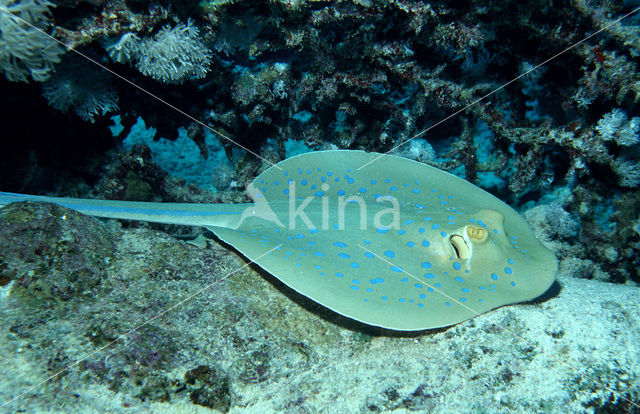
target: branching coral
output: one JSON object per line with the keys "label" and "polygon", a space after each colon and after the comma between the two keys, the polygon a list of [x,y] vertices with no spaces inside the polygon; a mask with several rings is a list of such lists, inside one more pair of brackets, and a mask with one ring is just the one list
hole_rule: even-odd
{"label": "branching coral", "polygon": [[111,58],[121,63],[135,61],[136,68],[143,74],[166,83],[180,83],[189,79],[197,79],[205,77],[211,62],[211,53],[198,38],[199,29],[190,22],[186,24],[180,23],[173,27],[165,26],[152,38],[139,39],[134,33],[126,33],[115,43],[107,48]]}

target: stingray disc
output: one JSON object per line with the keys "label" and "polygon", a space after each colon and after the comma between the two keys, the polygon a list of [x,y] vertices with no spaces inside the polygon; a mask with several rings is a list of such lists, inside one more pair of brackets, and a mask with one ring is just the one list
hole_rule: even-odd
{"label": "stingray disc", "polygon": [[[257,203],[246,210],[237,229],[210,227],[219,237],[296,291],[336,312],[366,324],[397,330],[421,330],[455,324],[500,306],[530,300],[544,293],[554,281],[557,265],[556,256],[537,241],[523,219],[514,210],[492,195],[456,176],[424,164],[396,156],[384,155],[364,168],[360,168],[382,154],[346,150],[313,152],[287,159],[258,176],[248,188]],[[264,253],[277,246],[275,251]]]}

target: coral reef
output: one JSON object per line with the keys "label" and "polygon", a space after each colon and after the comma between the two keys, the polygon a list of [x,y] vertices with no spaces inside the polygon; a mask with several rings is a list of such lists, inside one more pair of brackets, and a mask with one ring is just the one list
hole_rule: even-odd
{"label": "coral reef", "polygon": [[[241,1],[57,0],[0,0],[0,114],[6,129],[0,142],[2,191],[154,201],[244,202],[243,188],[270,163],[308,151],[333,148],[388,151],[445,169],[485,188],[524,214],[538,236],[560,259],[561,292],[544,303],[505,308],[453,328],[412,338],[377,335],[325,313],[247,267],[167,319],[157,319],[132,336],[110,343],[124,333],[243,263],[234,254],[209,240],[210,250],[199,250],[177,239],[195,237],[197,230],[135,223],[102,224],[51,206],[13,205],[0,212],[0,283],[8,296],[2,298],[4,371],[25,373],[4,379],[4,391],[36,384],[104,345],[111,346],[61,374],[38,393],[13,403],[14,409],[64,409],[73,401],[84,409],[110,409],[290,412],[344,411],[635,412],[638,404],[638,361],[629,344],[637,343],[637,285],[640,281],[640,21],[637,1],[608,2],[531,0],[515,1],[424,2],[408,0],[323,2],[304,0]],[[104,67],[66,51],[45,32]],[[16,15],[44,31],[40,32],[16,19]],[[104,68],[127,80],[109,77]]]}

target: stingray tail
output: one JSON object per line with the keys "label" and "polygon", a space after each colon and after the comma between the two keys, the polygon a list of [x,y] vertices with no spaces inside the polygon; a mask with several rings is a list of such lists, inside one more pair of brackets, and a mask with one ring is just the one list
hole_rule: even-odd
{"label": "stingray tail", "polygon": [[84,214],[97,217],[144,221],[160,223],[196,226],[213,226],[231,228],[237,227],[244,210],[253,206],[253,204],[205,204],[183,203],[163,203],[103,200],[72,198],[52,197],[0,192],[0,208],[10,203],[26,201],[51,203],[79,211]]}

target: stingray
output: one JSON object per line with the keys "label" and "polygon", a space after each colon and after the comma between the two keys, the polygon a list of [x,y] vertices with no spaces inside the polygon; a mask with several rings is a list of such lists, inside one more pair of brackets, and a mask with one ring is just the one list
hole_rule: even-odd
{"label": "stingray", "polygon": [[524,220],[510,207],[492,195],[462,179],[431,166],[396,156],[348,150],[310,152],[284,160],[257,176],[247,188],[253,204],[200,204],[129,202],[34,196],[0,192],[0,205],[24,200],[51,202],[94,216],[207,227],[219,238],[297,292],[340,314],[366,324],[399,331],[416,331],[453,325],[504,305],[528,301],[542,295],[554,281],[557,268],[556,256],[536,239]]}

